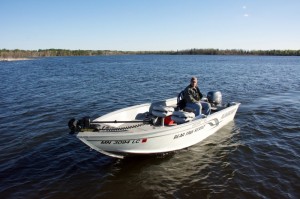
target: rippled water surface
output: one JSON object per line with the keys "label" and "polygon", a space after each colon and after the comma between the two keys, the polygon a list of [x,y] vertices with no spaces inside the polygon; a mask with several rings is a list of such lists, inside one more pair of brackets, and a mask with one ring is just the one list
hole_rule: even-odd
{"label": "rippled water surface", "polygon": [[[149,56],[64,57],[35,59],[28,61],[0,62],[0,127],[1,131],[0,144],[0,198],[186,198],[300,198],[300,78],[300,57],[222,56]],[[218,90],[222,92],[224,102],[235,101],[242,103],[233,122],[202,142],[187,149],[163,155],[134,157],[121,160],[108,157],[91,150],[75,137],[68,134],[67,122],[72,117],[78,118],[89,115],[94,118],[117,109],[133,105],[174,97],[188,84],[191,76],[198,76],[199,86],[203,93],[213,90]]]}

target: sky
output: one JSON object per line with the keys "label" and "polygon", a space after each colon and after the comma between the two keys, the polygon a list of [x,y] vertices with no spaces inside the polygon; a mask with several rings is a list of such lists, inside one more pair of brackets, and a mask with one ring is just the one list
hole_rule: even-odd
{"label": "sky", "polygon": [[33,50],[54,48],[75,50],[79,49],[86,50],[116,50],[141,51],[148,50],[152,51],[159,50],[184,50],[193,48],[200,49],[212,48],[217,49],[269,50],[274,49],[283,50],[287,49],[300,50],[300,0],[84,0],[0,0],[0,49],[16,49]]}

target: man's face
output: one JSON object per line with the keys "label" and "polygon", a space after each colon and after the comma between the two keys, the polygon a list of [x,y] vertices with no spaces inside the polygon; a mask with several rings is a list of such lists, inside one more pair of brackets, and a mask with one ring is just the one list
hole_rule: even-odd
{"label": "man's face", "polygon": [[192,81],[191,79],[191,85],[194,87],[196,87],[197,83],[197,79],[193,79]]}

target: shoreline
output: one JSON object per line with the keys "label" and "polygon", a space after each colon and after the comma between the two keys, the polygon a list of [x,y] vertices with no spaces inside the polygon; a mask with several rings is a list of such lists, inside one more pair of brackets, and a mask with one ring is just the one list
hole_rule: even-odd
{"label": "shoreline", "polygon": [[11,61],[19,61],[28,60],[32,60],[32,58],[0,58],[1,63],[2,62],[5,62],[8,61],[6,62]]}
{"label": "shoreline", "polygon": [[[5,60],[10,61],[11,59],[16,60],[25,60],[38,57],[45,57],[68,56],[92,56],[115,55],[243,55],[250,56],[254,55],[269,56],[300,56],[300,50],[255,50],[231,49],[199,49],[194,48],[190,49],[180,50],[158,51],[131,51],[109,50],[80,50],[56,49],[22,50],[16,49],[14,50],[0,49],[0,60]],[[15,58],[24,58],[22,59],[13,59]]]}

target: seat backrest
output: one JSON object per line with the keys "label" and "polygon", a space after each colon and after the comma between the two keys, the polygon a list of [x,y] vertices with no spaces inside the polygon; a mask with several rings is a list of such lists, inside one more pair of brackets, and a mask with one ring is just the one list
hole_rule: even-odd
{"label": "seat backrest", "polygon": [[184,91],[182,91],[178,94],[177,101],[177,109],[178,107],[180,111],[181,110],[185,108],[186,104],[186,102],[184,98]]}
{"label": "seat backrest", "polygon": [[159,105],[161,106],[154,106],[152,110],[152,115],[159,117],[165,118],[166,117],[172,115],[173,111],[174,113],[174,108],[172,107],[165,106]]}

